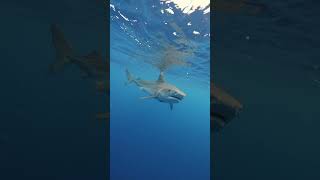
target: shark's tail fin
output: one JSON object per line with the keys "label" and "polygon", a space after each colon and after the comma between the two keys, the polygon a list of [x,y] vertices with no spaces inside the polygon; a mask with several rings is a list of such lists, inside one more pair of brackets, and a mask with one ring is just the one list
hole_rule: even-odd
{"label": "shark's tail fin", "polygon": [[130,73],[128,69],[126,69],[126,73],[127,79],[128,80],[126,84],[128,84],[135,81],[135,80],[131,73]]}
{"label": "shark's tail fin", "polygon": [[73,51],[70,45],[65,38],[64,33],[60,30],[56,24],[52,24],[51,27],[52,40],[56,55],[56,59],[54,63],[50,65],[50,70],[54,72],[62,70],[66,64],[70,63],[70,57],[74,56],[73,55]]}

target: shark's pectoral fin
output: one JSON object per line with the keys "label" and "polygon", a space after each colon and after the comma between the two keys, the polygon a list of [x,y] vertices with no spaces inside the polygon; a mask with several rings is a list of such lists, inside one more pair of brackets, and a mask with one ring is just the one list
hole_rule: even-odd
{"label": "shark's pectoral fin", "polygon": [[157,97],[155,96],[147,96],[143,97],[140,97],[140,99],[149,99]]}
{"label": "shark's pectoral fin", "polygon": [[173,108],[173,104],[171,102],[170,104],[170,110],[174,109]]}

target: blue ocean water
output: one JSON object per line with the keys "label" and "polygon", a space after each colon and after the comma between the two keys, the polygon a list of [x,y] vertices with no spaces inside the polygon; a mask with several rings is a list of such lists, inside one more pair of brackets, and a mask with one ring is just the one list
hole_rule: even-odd
{"label": "blue ocean water", "polygon": [[[210,46],[210,22],[209,13],[205,14],[200,10],[192,14],[184,14],[171,3],[166,3],[159,1],[111,1],[110,9],[111,13],[111,25],[110,44],[111,48],[110,79],[110,174],[111,180],[130,179],[157,179],[161,180],[165,179],[172,180],[182,179],[186,180],[205,179],[210,179],[210,93],[209,82],[210,54],[208,50]],[[136,77],[146,80],[157,80],[160,70],[154,65],[166,58],[188,62],[187,66],[177,65],[165,71],[165,81],[176,86],[188,95],[180,102],[174,105],[171,111],[169,104],[160,102],[154,99],[139,99],[149,95],[142,91],[134,84],[126,84],[127,80],[125,70],[127,69]],[[169,7],[175,14],[164,11]],[[193,33],[196,30],[199,34]]]}

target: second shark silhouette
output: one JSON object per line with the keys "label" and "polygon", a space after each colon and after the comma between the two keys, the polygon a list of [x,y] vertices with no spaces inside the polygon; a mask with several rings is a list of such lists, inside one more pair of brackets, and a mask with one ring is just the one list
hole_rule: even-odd
{"label": "second shark silhouette", "polygon": [[213,85],[213,83],[211,83],[211,92],[210,96],[211,102],[210,110],[211,118],[211,129],[215,131],[219,131],[227,125],[230,121],[239,116],[240,111],[243,109],[243,105],[235,98],[224,90],[218,87]]}
{"label": "second shark silhouette", "polygon": [[[107,98],[109,98],[109,77],[108,79],[109,73],[109,63],[103,60],[102,55],[96,51],[91,51],[88,55],[80,56],[75,53],[70,44],[65,38],[64,33],[59,29],[57,25],[53,24],[52,23],[51,28],[52,40],[55,51],[56,58],[53,64],[50,65],[50,71],[55,72],[62,71],[65,66],[72,64],[76,66],[81,70],[83,78],[87,78],[93,80],[95,83],[97,91],[107,94]],[[101,113],[97,114],[96,118],[101,119],[109,118],[109,112],[105,113]]]}
{"label": "second shark silhouette", "polygon": [[50,70],[54,72],[61,71],[66,65],[71,64],[75,65],[81,70],[83,78],[88,78],[94,80],[96,84],[96,86],[99,91],[103,91],[108,89],[107,76],[108,72],[106,71],[108,70],[106,61],[104,61],[101,54],[96,51],[93,51],[86,55],[82,56],[77,55],[72,48],[69,42],[65,38],[63,32],[59,29],[57,25],[53,24],[51,27],[52,39],[53,45],[55,50],[56,58],[55,62],[50,66]]}

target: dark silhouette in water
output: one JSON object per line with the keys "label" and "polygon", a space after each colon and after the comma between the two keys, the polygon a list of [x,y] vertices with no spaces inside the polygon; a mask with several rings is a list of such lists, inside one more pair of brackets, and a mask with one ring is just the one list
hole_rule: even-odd
{"label": "dark silhouette in water", "polygon": [[101,54],[96,51],[93,51],[88,54],[83,56],[79,56],[75,53],[73,49],[69,43],[65,38],[64,34],[63,33],[57,26],[57,25],[52,24],[51,27],[52,39],[56,54],[56,61],[50,66],[51,70],[55,72],[60,71],[68,64],[73,64],[77,66],[84,74],[83,77],[86,77],[99,81],[105,80],[107,71],[106,64],[107,64],[103,59]]}
{"label": "dark silhouette in water", "polygon": [[232,119],[236,118],[241,110],[242,110],[243,106],[239,101],[225,91],[211,84],[211,92],[210,96],[211,102],[210,110],[211,120],[211,130],[218,131],[220,130],[228,124]]}
{"label": "dark silhouette in water", "polygon": [[[57,25],[53,24],[51,26],[52,39],[53,45],[55,50],[56,58],[55,62],[49,67],[52,72],[57,72],[61,71],[68,65],[72,64],[79,68],[83,74],[82,77],[90,79],[95,82],[96,89],[98,92],[105,93],[109,95],[109,85],[108,78],[109,74],[108,69],[109,63],[103,60],[102,55],[95,50],[86,55],[82,56],[77,55],[74,51],[70,44],[66,39],[63,32],[59,29]],[[96,116],[98,119],[106,117],[103,113],[101,113]]]}

